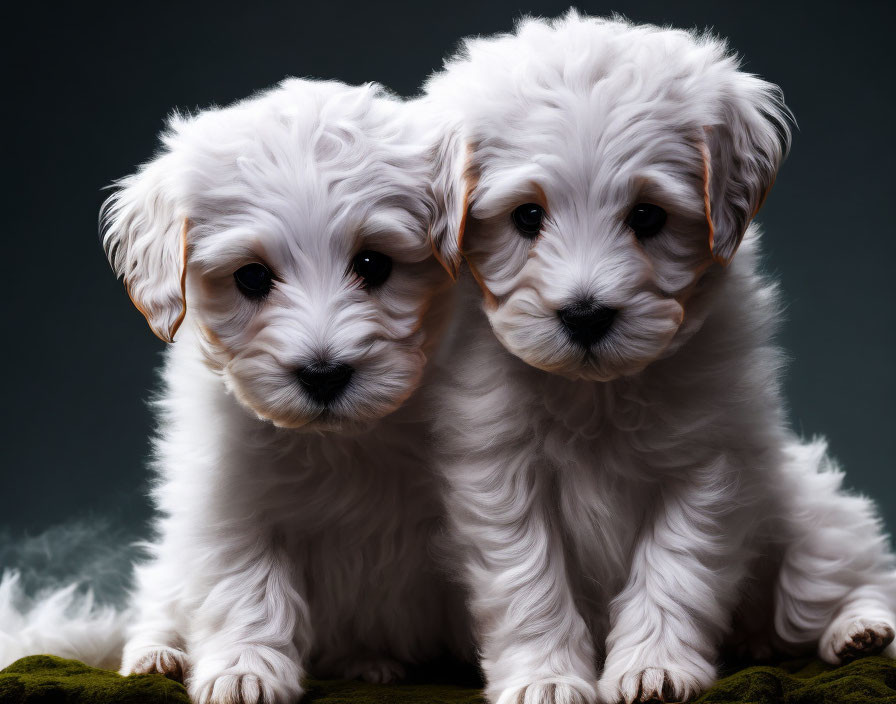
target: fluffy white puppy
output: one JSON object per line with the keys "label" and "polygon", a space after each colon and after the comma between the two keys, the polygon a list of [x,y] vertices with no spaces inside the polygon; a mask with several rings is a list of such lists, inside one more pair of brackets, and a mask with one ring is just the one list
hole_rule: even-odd
{"label": "fluffy white puppy", "polygon": [[133,622],[124,650],[123,673],[159,672],[182,678],[195,702],[293,704],[302,692],[300,682],[309,663],[315,674],[386,681],[401,674],[402,666],[464,645],[464,604],[436,565],[437,541],[443,521],[417,389],[446,310],[448,279],[433,254],[427,233],[434,216],[431,182],[432,156],[404,105],[375,86],[349,87],[338,83],[288,80],[275,90],[229,107],[171,119],[160,154],[121,184],[104,208],[103,246],[132,299],[161,339],[177,342],[166,351],[154,466],[157,476],[152,495],[160,514],[149,560],[137,567]]}
{"label": "fluffy white puppy", "polygon": [[441,185],[447,215],[432,235],[444,261],[456,268],[464,255],[474,280],[459,329],[440,431],[446,448],[452,522],[462,549],[491,702],[549,702],[682,700],[712,684],[721,645],[740,639],[755,655],[773,646],[814,647],[831,664],[884,649],[893,639],[896,572],[871,501],[847,494],[822,442],[802,444],[788,426],[779,381],[784,356],[772,341],[780,314],[776,287],[758,272],[758,229],[749,225],[772,183],[789,140],[786,110],[776,87],[740,70],[724,43],[710,36],[571,15],[556,21],[525,20],[512,35],[470,40],[425,87],[430,105],[455,123]]}

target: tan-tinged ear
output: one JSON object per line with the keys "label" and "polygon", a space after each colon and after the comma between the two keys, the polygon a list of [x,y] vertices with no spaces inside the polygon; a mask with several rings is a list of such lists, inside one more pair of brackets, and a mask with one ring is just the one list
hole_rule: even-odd
{"label": "tan-tinged ear", "polygon": [[171,343],[186,314],[186,286],[187,238],[190,222],[185,218],[181,229],[180,244],[180,256],[178,262],[173,263],[173,268],[180,270],[179,283],[179,296],[169,294],[166,299],[161,301],[146,288],[146,282],[138,279],[136,285],[125,277],[124,282],[130,300],[146,319],[153,333],[164,342]]}
{"label": "tan-tinged ear", "polygon": [[165,342],[173,342],[174,337],[186,314],[185,292],[187,257],[187,238],[190,222],[177,206],[173,191],[175,176],[171,171],[176,161],[170,152],[144,166],[139,172],[120,181],[119,188],[104,204],[102,210],[102,243],[110,263],[118,276],[122,278],[131,301],[144,316],[153,332]]}
{"label": "tan-tinged ear", "polygon": [[758,212],[774,182],[777,172],[790,144],[789,112],[784,105],[779,88],[748,74],[738,73],[722,108],[718,124],[704,127],[700,145],[703,163],[704,202],[709,231],[709,246],[714,259],[725,266],[730,262],[738,248],[750,223]]}
{"label": "tan-tinged ear", "polygon": [[474,185],[470,160],[470,149],[461,135],[449,130],[442,138],[434,151],[434,169],[432,187],[434,206],[429,233],[433,254],[453,279],[457,278],[462,258],[463,235],[466,223],[470,194]]}

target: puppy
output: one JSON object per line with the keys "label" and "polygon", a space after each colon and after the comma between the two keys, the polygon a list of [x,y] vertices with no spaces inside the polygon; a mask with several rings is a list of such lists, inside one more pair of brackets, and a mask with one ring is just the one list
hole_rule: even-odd
{"label": "puppy", "polygon": [[687,699],[711,685],[723,643],[763,655],[770,647],[813,648],[830,664],[881,651],[893,640],[896,572],[872,503],[841,490],[841,477],[820,440],[804,445],[788,426],[780,385],[783,356],[773,340],[780,315],[778,289],[758,272],[759,231],[749,224],[766,196],[789,142],[788,113],[776,87],[742,71],[722,41],[705,35],[580,16],[573,12],[554,22],[526,19],[513,34],[469,41],[426,86],[426,101],[454,127],[445,141],[445,175],[439,194],[447,214],[432,236],[443,260],[456,270],[464,256],[469,266],[463,310],[440,422],[453,530],[461,547],[491,702],[533,704]]}
{"label": "puppy", "polygon": [[160,514],[147,561],[136,568],[135,617],[124,651],[122,673],[158,672],[185,681],[192,699],[198,703],[293,704],[302,692],[300,682],[308,665],[320,676],[357,677],[380,683],[400,676],[404,665],[464,646],[464,605],[435,563],[443,512],[427,448],[422,401],[414,393],[427,374],[426,364],[447,311],[449,279],[433,255],[427,233],[434,216],[431,154],[402,103],[375,86],[350,87],[334,82],[288,80],[272,91],[229,107],[171,119],[159,156],[121,183],[104,207],[103,246],[134,303],[160,338],[169,342],[162,375],[152,497]]}

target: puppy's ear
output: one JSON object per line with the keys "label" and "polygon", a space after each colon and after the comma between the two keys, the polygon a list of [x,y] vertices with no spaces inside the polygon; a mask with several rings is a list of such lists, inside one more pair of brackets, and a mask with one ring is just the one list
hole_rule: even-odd
{"label": "puppy's ear", "polygon": [[469,150],[463,136],[456,130],[446,129],[433,152],[434,169],[432,187],[434,206],[429,233],[433,251],[437,259],[451,276],[456,279],[462,258],[462,243],[467,214],[469,194],[472,188],[468,159]]}
{"label": "puppy's ear", "polygon": [[186,313],[185,285],[189,220],[179,208],[174,194],[178,160],[174,153],[168,152],[143,166],[137,173],[118,182],[119,189],[104,204],[102,210],[102,243],[110,263],[118,276],[122,277],[128,293],[136,308],[144,315],[152,330],[162,341],[171,342]]}
{"label": "puppy's ear", "polygon": [[725,87],[725,94],[716,123],[705,127],[701,147],[704,165],[704,200],[709,229],[709,242],[713,258],[726,266],[735,254],[751,221],[761,207],[775,179],[780,164],[790,145],[789,110],[785,107],[779,88],[748,74],[737,72],[732,83]]}

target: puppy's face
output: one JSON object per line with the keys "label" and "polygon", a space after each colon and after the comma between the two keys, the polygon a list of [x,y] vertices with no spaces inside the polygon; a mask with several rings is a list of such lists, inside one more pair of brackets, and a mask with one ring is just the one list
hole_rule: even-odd
{"label": "puppy's face", "polygon": [[515,35],[467,43],[466,54],[429,83],[429,99],[456,109],[464,183],[467,217],[454,243],[449,232],[435,241],[447,259],[462,253],[482,290],[486,314],[497,337],[509,351],[535,367],[571,377],[604,381],[638,372],[680,344],[699,327],[700,306],[691,305],[708,272],[731,258],[773,177],[782,150],[777,129],[785,123],[773,87],[739,72],[719,44],[677,32],[569,17],[556,23],[528,22]]}
{"label": "puppy's face", "polygon": [[[269,95],[173,124],[165,154],[126,182],[107,207],[106,245],[134,300],[160,335],[171,340],[183,309],[207,361],[238,399],[260,417],[287,428],[337,429],[365,424],[394,410],[414,391],[420,380],[435,323],[429,306],[449,280],[433,256],[427,237],[431,208],[428,192],[430,167],[425,148],[417,145],[401,105],[374,90],[292,80]],[[150,269],[170,267],[166,277]]]}
{"label": "puppy's face", "polygon": [[526,154],[507,145],[482,161],[479,185],[472,193],[470,217],[463,241],[465,255],[485,294],[485,310],[496,335],[509,351],[535,367],[573,377],[604,380],[636,372],[661,355],[683,321],[685,297],[710,260],[697,166],[687,160],[689,150],[671,140],[652,149],[635,149],[622,163],[601,144],[586,158],[575,158],[566,141],[577,142],[588,135],[569,135],[555,125],[550,133],[524,119],[519,128],[538,136],[525,140]]}

